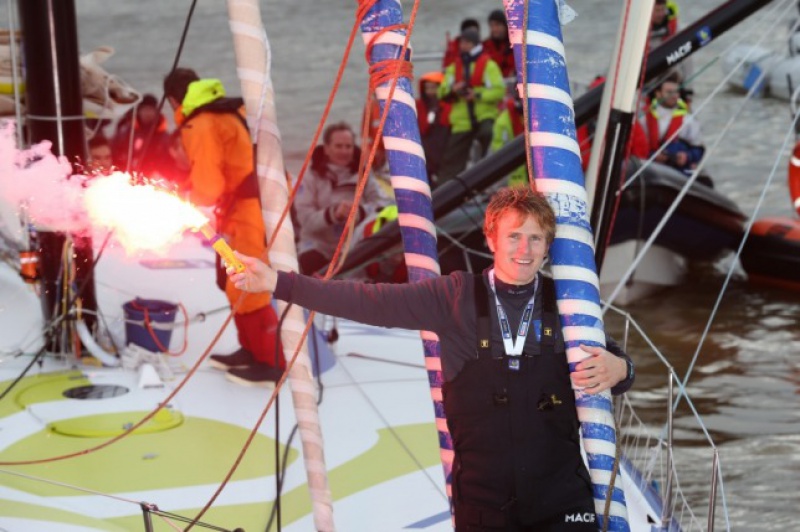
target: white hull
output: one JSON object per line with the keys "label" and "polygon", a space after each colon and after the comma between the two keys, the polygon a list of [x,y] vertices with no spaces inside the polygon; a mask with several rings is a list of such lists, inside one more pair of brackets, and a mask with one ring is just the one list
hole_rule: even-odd
{"label": "white hull", "polygon": [[[451,531],[451,527],[428,384],[419,337],[416,332],[381,329],[348,322],[339,322],[340,341],[323,357],[321,420],[337,529],[349,531],[402,530]],[[170,404],[184,417],[181,426],[154,434],[132,436],[87,456],[42,466],[0,466],[0,470],[53,480],[133,501],[147,501],[164,510],[192,518],[212,495],[270,397],[270,389],[241,387],[227,381],[222,372],[204,366]],[[0,417],[0,461],[41,458],[61,454],[66,447],[84,449],[103,443],[108,438],[71,438],[52,432],[54,427],[91,415],[111,416],[130,411],[134,422],[164,399],[206,347],[227,314],[221,311],[189,326],[189,348],[183,357],[168,360],[178,376],[160,389],[139,389],[139,372],[118,368],[76,367],[90,384],[122,385],[130,391],[119,397],[84,401],[57,396],[43,401],[31,389],[50,374],[73,367],[77,363],[49,358],[42,368],[36,367],[8,398],[22,406]],[[98,301],[106,319],[120,327],[122,303],[134,296],[180,301],[191,317],[225,305],[224,296],[213,286],[212,252],[189,236],[170,254],[171,259],[191,261],[200,267],[185,269],[151,269],[141,263],[154,257],[127,258],[120,249],[107,249],[97,268]],[[142,511],[136,504],[0,473],[0,527],[7,531],[141,530]],[[273,463],[274,414],[270,412],[259,432],[257,444],[204,520],[228,528],[263,529],[275,494]],[[0,265],[2,350],[7,353],[19,347],[29,354],[40,346],[41,317],[38,297],[5,265]],[[291,532],[314,529],[305,483],[306,479],[299,441],[295,439],[283,491],[283,529]],[[285,442],[295,422],[288,385],[281,393],[280,440]],[[6,388],[31,359],[6,357],[0,365],[0,379]],[[634,530],[650,531],[645,514],[658,515],[639,503],[644,498],[632,495],[630,512]],[[179,443],[179,453],[160,447],[159,436],[184,430],[188,436]],[[217,352],[235,348],[233,327],[225,332]],[[184,328],[175,327],[171,348],[180,347]],[[199,435],[189,430],[198,423],[211,427]],[[196,475],[198,471],[217,470],[217,476]],[[224,440],[224,447],[214,447],[216,440]],[[162,527],[159,517],[152,522]]]}
{"label": "white hull", "polygon": [[[626,305],[654,294],[671,286],[676,286],[683,282],[687,269],[687,262],[685,258],[665,248],[658,246],[652,246],[644,256],[642,260],[615,299],[613,303],[621,305]],[[632,240],[611,246],[607,249],[603,266],[600,277],[600,290],[602,299],[607,300],[611,295],[635,258],[637,253],[643,246],[645,242]]]}

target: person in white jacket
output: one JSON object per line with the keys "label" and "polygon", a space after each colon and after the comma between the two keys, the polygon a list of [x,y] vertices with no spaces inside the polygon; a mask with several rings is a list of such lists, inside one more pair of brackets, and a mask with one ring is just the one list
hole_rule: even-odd
{"label": "person in white jacket", "polygon": [[[313,274],[328,265],[335,251],[353,202],[359,176],[360,149],[355,145],[355,135],[351,126],[343,121],[327,126],[323,134],[323,145],[317,147],[313,152],[310,173],[304,178],[294,204],[300,237],[298,247],[300,272],[306,274]],[[390,203],[370,175],[359,205],[356,225]]]}

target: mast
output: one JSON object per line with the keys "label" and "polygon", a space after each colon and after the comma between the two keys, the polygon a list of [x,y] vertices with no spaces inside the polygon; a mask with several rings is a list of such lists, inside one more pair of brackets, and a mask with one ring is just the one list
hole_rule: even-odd
{"label": "mast", "polygon": [[654,0],[629,1],[622,14],[618,36],[613,55],[613,60],[607,78],[609,83],[604,91],[597,125],[594,145],[586,177],[586,186],[591,225],[594,229],[595,259],[597,271],[601,271],[609,235],[613,206],[623,173],[623,165],[626,159],[628,143],[637,112],[638,93],[637,89],[648,36]]}
{"label": "mast", "polygon": [[[719,37],[745,19],[769,4],[773,0],[730,0],[712,11],[649,53],[644,78],[645,82],[653,80]],[[437,187],[432,196],[434,215],[437,220],[462,205],[465,199],[474,195],[503,178],[526,161],[524,138],[520,135],[495,153],[491,154],[463,172],[456,179]],[[358,267],[378,254],[383,253],[400,243],[400,236],[397,223],[391,222],[378,232],[379,237],[365,239],[354,246],[340,271],[345,273]],[[605,84],[601,84],[585,93],[574,101],[575,123],[579,127],[597,114]]]}
{"label": "mast", "polygon": [[[555,238],[549,249],[559,314],[570,372],[579,363],[590,356],[581,346],[606,347],[599,293],[599,281],[595,268],[580,152],[577,142],[558,4],[552,0],[505,0],[509,32],[517,69],[518,91],[526,105],[525,133],[530,152],[528,165],[532,187],[546,196],[555,214],[556,227]],[[617,438],[610,390],[591,395],[578,388],[575,392],[575,404],[590,476],[598,529],[625,532],[630,531],[624,491],[619,473]]]}
{"label": "mast", "polygon": [[[18,7],[23,37],[23,53],[26,76],[27,134],[30,144],[46,140],[51,141],[54,154],[66,157],[73,164],[86,159],[76,17],[74,0],[19,0]],[[59,304],[58,296],[65,293],[67,287],[61,285],[60,274],[63,252],[67,237],[64,233],[43,231],[38,234],[40,249],[40,266],[42,289],[42,306],[46,323],[71,310]],[[89,310],[97,310],[94,282],[92,241],[90,237],[73,235],[75,266],[82,307]],[[59,343],[58,337],[66,338],[64,328],[60,334],[50,331],[47,348],[52,351],[69,351],[69,343]],[[93,315],[87,314],[84,319],[91,328],[95,322]]]}
{"label": "mast", "polygon": [[[230,25],[233,34],[237,66],[251,134],[256,142],[256,162],[263,216],[269,240],[274,241],[269,254],[270,262],[279,270],[298,271],[298,265],[292,223],[283,223],[275,236],[276,225],[288,203],[288,190],[276,113],[274,90],[270,75],[271,61],[271,49],[262,21],[258,0],[227,0]],[[297,358],[288,375],[303,452],[308,487],[311,500],[315,530],[322,532],[334,532],[332,500],[325,463],[323,440],[317,405],[317,396],[311,363],[305,342],[300,346],[301,331],[305,328],[304,310],[293,304],[282,321],[280,334],[284,353],[293,354],[299,350]],[[278,301],[278,309],[281,316],[286,311],[287,303]],[[276,492],[276,499],[282,495]]]}
{"label": "mast", "polygon": [[[401,3],[395,0],[377,0],[361,21],[362,35],[368,51],[367,57],[373,77],[370,86],[377,85],[375,89],[382,115],[386,114],[383,137],[377,138],[374,144],[382,142],[386,151],[398,212],[409,282],[422,281],[440,276],[430,188],[417,119],[416,108],[410,76],[401,71],[389,100],[392,82],[380,75],[396,72],[398,64],[408,66],[407,58],[401,56],[407,38]],[[454,455],[453,445],[444,410],[442,391],[443,381],[440,346],[437,334],[430,331],[420,331],[434,412],[447,495],[452,498],[452,470]]]}

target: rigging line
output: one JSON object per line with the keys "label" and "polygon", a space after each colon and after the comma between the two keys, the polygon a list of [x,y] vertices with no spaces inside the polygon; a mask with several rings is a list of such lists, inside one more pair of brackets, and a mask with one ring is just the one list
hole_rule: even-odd
{"label": "rigging line", "polygon": [[460,249],[476,256],[489,259],[493,259],[493,255],[474,249],[467,245],[462,243],[458,238],[452,235],[440,227],[436,226],[437,234],[444,236],[448,240],[455,246]]}
{"label": "rigging line", "polygon": [[303,163],[295,181],[289,192],[287,203],[283,211],[267,244],[267,254],[272,247],[284,222],[286,217],[290,211],[300,187],[322,131],[331,109],[345,70],[358,28],[359,20],[356,20],[353,25],[335,78],[334,83],[319,121]]}
{"label": "rigging line", "polygon": [[[753,225],[765,199],[768,190],[777,172],[778,167],[781,160],[781,156],[788,147],[794,135],[795,126],[800,118],[800,112],[793,117],[789,127],[786,132],[783,142],[774,162],[772,169],[764,185],[755,207],[746,227],[744,236],[739,245],[727,273],[724,281],[702,334],[683,381],[684,385],[688,382],[703,345],[707,337],[715,317],[719,309],[726,290],[734,273],[735,267],[751,232]],[[682,396],[680,392],[673,405],[673,412],[677,407]]]}
{"label": "rigging line", "polygon": [[[696,117],[700,115],[706,107],[713,99],[724,87],[727,82],[754,52],[756,48],[752,48],[745,56],[740,59],[734,67],[717,85],[703,102],[693,110],[692,114]],[[669,137],[662,144],[622,186],[621,191],[623,191],[631,185],[654,161],[666,148],[668,144],[674,140],[683,130],[688,124],[684,123]],[[790,4],[767,29],[757,42],[755,46],[759,45],[772,31],[786,13],[794,5]],[[748,34],[744,34],[727,49],[722,53],[726,53],[731,49],[742,41]],[[764,21],[768,20],[768,16],[779,10],[779,5],[776,8],[765,16]],[[800,19],[794,23],[792,31],[796,30]],[[784,0],[784,2],[790,2],[790,0]],[[752,30],[759,26],[757,24]]]}
{"label": "rigging line", "polygon": [[301,348],[307,337],[312,324],[315,313],[311,312],[291,360],[287,361],[286,369],[279,380],[278,380],[268,401],[250,432],[243,446],[229,471],[211,497],[185,530],[186,531],[190,530],[202,517],[211,507],[219,496],[239,466],[257,433],[275,401],[277,396],[287,379],[301,351]]}
{"label": "rigging line", "polygon": [[[695,118],[699,116],[716,95],[722,90],[727,82],[736,72],[751,56],[756,51],[754,47],[759,45],[766,37],[770,35],[779,22],[783,22],[785,14],[795,5],[789,0],[782,0],[789,4],[768,27],[764,33],[756,42],[754,46],[739,60],[731,71],[722,78],[722,79],[703,102],[695,108],[693,108],[692,114]],[[622,186],[621,191],[627,189],[655,160],[666,148],[668,144],[674,140],[683,130],[687,125],[686,120],[671,136],[665,139],[663,143],[642,165]],[[796,30],[800,24],[800,18],[792,27],[792,31]],[[759,78],[759,84],[766,72],[764,70]],[[734,45],[739,43],[744,37],[743,35]],[[752,96],[748,93],[746,100]],[[765,19],[773,13],[768,13]]]}
{"label": "rigging line", "polygon": [[[42,483],[60,487],[118,501],[119,502],[128,503],[139,507],[144,503],[132,499],[79,486],[67,483],[23,473],[8,470],[0,468],[0,473]],[[186,517],[152,508],[149,510],[154,514],[167,517],[178,520],[186,520]],[[225,532],[227,529],[208,524],[203,522],[203,526],[210,529]]]}
{"label": "rigging line", "polygon": [[[390,81],[390,86],[376,131],[374,139],[370,147],[369,155],[363,159],[367,162],[362,168],[351,209],[345,224],[348,229],[346,241],[344,230],[341,236],[338,245],[328,266],[325,277],[327,279],[335,275],[341,267],[349,251],[349,245],[343,249],[344,243],[350,241],[362,196],[373,165],[375,155],[381,142],[384,128],[394,96],[398,81],[401,76],[411,78],[411,64],[407,58],[410,39],[419,5],[419,0],[415,0],[410,16],[408,24],[401,24],[384,27],[374,35],[366,47],[365,55],[368,63],[371,57],[372,50],[383,34],[393,31],[405,30],[404,42],[397,59],[391,60],[385,60],[372,64],[369,69],[370,79],[370,93],[379,85]],[[359,6],[356,13],[356,25],[360,24],[368,12],[376,4],[378,0],[359,0]],[[394,70],[390,73],[390,66],[394,66]]]}
{"label": "rigging line", "polygon": [[714,143],[708,150],[685,184],[650,235],[640,252],[620,279],[609,298],[603,310],[618,296],[624,285],[641,262],[645,254],[652,246],[655,240],[659,235],[694,183],[727,133],[744,110],[747,103],[751,101],[761,81],[766,76],[766,71],[762,71],[745,98],[744,103],[737,108],[721,131]]}
{"label": "rigging line", "polygon": [[[198,0],[192,0],[192,3],[187,14],[183,29],[176,54],[174,58],[172,66],[169,72],[173,72],[178,66],[186,40],[196,6]],[[139,159],[136,170],[138,170],[147,153],[148,152],[157,128],[153,126],[148,134],[143,145],[142,152],[143,156]],[[157,107],[158,114],[161,115],[166,99],[166,94],[162,94]]]}
{"label": "rigging line", "polygon": [[[195,314],[187,320],[178,319],[177,315],[173,325],[177,326],[183,325],[186,323],[204,322],[209,315],[216,314],[221,312],[230,310],[230,306],[223,306],[225,307],[220,307],[204,312],[199,312]],[[80,311],[86,314],[95,315],[99,317],[103,317],[104,313],[90,309],[83,309]],[[123,319],[119,320],[125,323],[142,324],[142,320]]]}
{"label": "rigging line", "polygon": [[[628,312],[620,308],[613,305],[608,305],[609,309],[626,318],[631,324],[651,350],[673,376],[676,384],[680,390],[685,390],[681,381],[674,368],[666,357],[657,346],[634,317]],[[708,442],[712,447],[717,448],[697,409],[688,394],[686,393],[686,398],[697,422],[705,436]]]}
{"label": "rigging line", "polygon": [[530,188],[536,192],[536,187],[535,174],[533,168],[530,138],[530,115],[528,91],[527,64],[527,43],[528,29],[529,1],[525,0],[523,7],[522,40],[521,47],[521,56],[522,90],[518,90],[518,95],[522,99],[523,107],[524,135],[526,158],[526,162],[527,176]]}
{"label": "rigging line", "polygon": [[[284,481],[289,463],[288,456],[292,447],[292,443],[299,429],[299,424],[295,423],[285,444],[280,463],[282,464],[280,472],[276,471],[276,479],[279,479],[275,502],[273,503],[266,529],[266,532],[270,532],[277,513],[278,500],[282,493]],[[321,378],[322,370],[319,358],[319,354],[317,334],[312,325],[311,337],[314,348],[314,359],[316,363],[318,388],[317,407],[322,403],[324,387]],[[277,339],[276,344],[283,345],[280,339],[282,323],[293,303],[289,303],[281,316],[277,330]]]}
{"label": "rigging line", "polygon": [[0,468],[0,473],[55,486],[66,488],[75,491],[86,493],[92,495],[99,496],[139,506],[142,502],[120,496],[91,489],[46,478]]}
{"label": "rigging line", "polygon": [[[287,363],[286,370],[276,384],[272,394],[229,472],[210,499],[195,517],[195,521],[199,520],[214,503],[238,467],[247,451],[288,376],[297,358],[313,324],[314,312],[311,312],[291,360]],[[377,142],[373,145],[366,170],[360,177],[358,186],[354,195],[354,202],[345,225],[352,229],[359,202],[366,184],[367,172],[371,166],[377,146]],[[403,46],[400,57],[405,58],[418,6],[420,0],[415,0]],[[341,252],[345,237],[344,231],[329,264],[324,278],[328,279],[333,275],[335,266]],[[392,83],[388,97],[391,102],[401,68],[402,63],[398,63],[392,79]],[[354,39],[355,32],[364,16],[357,17],[349,40],[346,54],[348,54]],[[357,13],[366,12],[375,4],[376,0],[361,1]],[[376,138],[379,139],[388,113],[388,104],[384,110],[381,122],[378,128]],[[291,203],[292,197],[285,208],[279,224],[283,221]],[[321,129],[320,123],[311,148],[314,148]],[[278,225],[269,244],[270,247],[278,233]],[[185,530],[190,530],[195,522],[191,522]],[[340,65],[340,75],[344,66]],[[297,185],[301,183],[299,175]],[[296,193],[296,185],[292,192]],[[339,76],[336,83],[338,88]]]}
{"label": "rigging line", "polygon": [[58,48],[55,41],[55,24],[53,9],[53,0],[47,0],[49,40],[50,40],[50,50],[52,61],[52,68],[55,74],[53,77],[57,125],[56,129],[57,133],[57,141],[59,153],[63,155],[65,150],[64,134],[62,122],[62,104],[61,97],[59,64],[58,59]]}
{"label": "rigging line", "polygon": [[344,362],[345,358],[339,357],[341,362],[340,366],[350,379],[351,383],[358,391],[394,438],[420,470],[428,479],[437,492],[439,492],[444,501],[448,501],[448,496],[442,489],[441,482],[434,479],[417,457],[406,444],[375,403],[369,396],[358,381],[354,378]]}

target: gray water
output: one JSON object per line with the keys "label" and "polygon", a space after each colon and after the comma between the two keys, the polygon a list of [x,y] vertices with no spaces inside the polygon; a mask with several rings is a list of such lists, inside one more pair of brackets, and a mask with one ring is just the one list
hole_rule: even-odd
{"label": "gray water", "polygon": [[[749,285],[738,268],[698,358],[688,388],[720,452],[727,501],[733,530],[799,530],[796,514],[800,501],[800,295]],[[280,0],[262,3],[262,12],[273,50],[273,80],[276,88],[279,122],[289,169],[297,172],[329,94],[354,17],[355,2],[342,0],[321,2]],[[81,52],[103,45],[111,45],[118,51],[104,66],[140,90],[159,94],[162,76],[170,69],[190,2],[186,0],[77,0]],[[791,118],[788,103],[765,98],[748,102],[706,167],[720,189],[750,215],[774,162],[779,157],[778,173],[767,193],[760,215],[792,216],[786,183],[789,150],[780,149]],[[686,284],[628,308],[679,373],[685,375],[731,261],[724,260],[715,265],[696,268]],[[572,2],[580,16],[564,30],[571,82],[585,86],[609,64],[623,1]],[[230,93],[238,93],[234,58],[224,1],[199,1],[180,64],[197,69],[201,76],[222,78]],[[439,0],[422,3],[412,41],[417,53],[442,50],[446,32],[456,32],[461,18],[473,15],[484,23],[488,12],[502,4],[472,0]],[[703,444],[704,438],[684,404],[677,411],[676,433],[685,449],[682,484],[697,502],[706,500],[711,454]],[[662,365],[644,353],[635,337],[630,349],[638,365],[639,380],[631,396],[648,422],[664,423],[665,373]],[[761,12],[694,56],[696,108],[724,77],[716,56],[766,17]],[[366,68],[359,34],[330,119],[359,123],[366,90]],[[709,104],[709,109],[700,116],[707,146],[717,140],[730,116],[746,104],[743,95],[725,90]],[[721,3],[710,0],[681,1],[682,20],[690,22]],[[765,46],[784,52],[789,16],[763,41]],[[414,65],[417,74],[439,68],[437,62]],[[612,318],[608,326],[617,337],[622,336],[619,321]],[[744,42],[754,42],[762,35],[749,33]],[[718,508],[717,529],[725,528]],[[407,0],[403,5],[408,17],[411,5]],[[0,20],[5,25],[5,9]]]}

